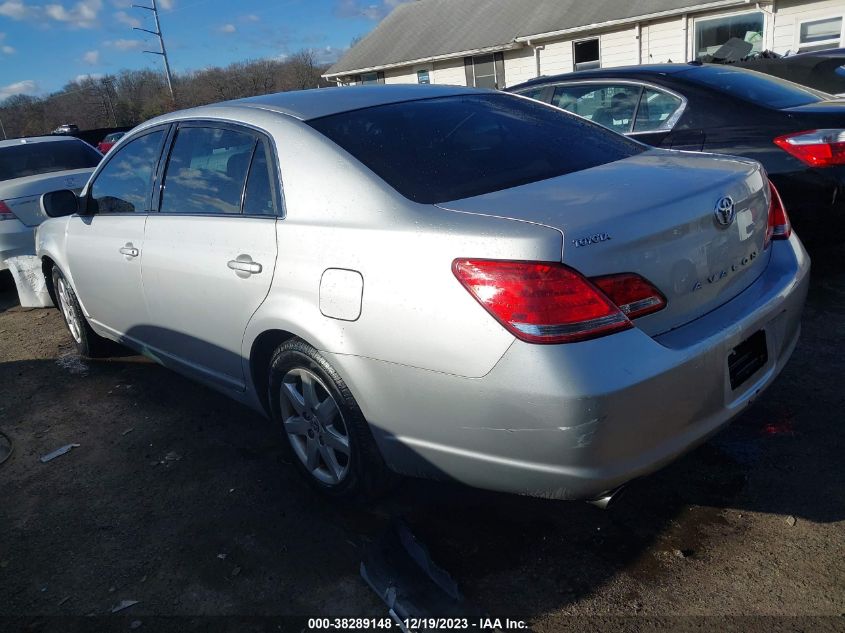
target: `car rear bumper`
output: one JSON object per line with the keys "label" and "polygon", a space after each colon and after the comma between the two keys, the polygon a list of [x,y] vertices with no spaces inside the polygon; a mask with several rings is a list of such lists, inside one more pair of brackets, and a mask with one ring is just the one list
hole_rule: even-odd
{"label": "car rear bumper", "polygon": [[6,259],[22,255],[33,255],[35,251],[33,228],[25,225],[17,219],[9,219],[0,221],[0,270],[4,270],[8,268],[5,262]]}
{"label": "car rear bumper", "polygon": [[[801,315],[809,283],[810,261],[798,238],[774,243],[770,264],[758,280],[738,296],[711,313],[655,339],[636,329],[582,343],[544,346],[515,341],[493,369],[482,378],[466,378],[358,357],[325,354],[343,375],[369,421],[387,463],[397,471],[411,475],[455,479],[472,486],[534,496],[562,499],[594,498],[634,478],[650,473],[704,441],[747,407],[776,378],[791,355],[799,336]],[[768,361],[736,389],[731,389],[727,359],[735,347],[762,329],[765,333]]]}

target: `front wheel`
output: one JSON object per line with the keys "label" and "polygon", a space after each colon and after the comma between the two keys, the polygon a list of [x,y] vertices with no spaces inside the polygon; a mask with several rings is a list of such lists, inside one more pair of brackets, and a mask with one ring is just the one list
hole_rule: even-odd
{"label": "front wheel", "polygon": [[63,317],[79,354],[86,357],[95,358],[107,354],[108,341],[95,333],[86,320],[76,296],[70,284],[59,269],[55,265],[52,270],[52,278],[57,306]]}
{"label": "front wheel", "polygon": [[279,347],[272,358],[270,368],[269,397],[273,419],[282,428],[292,460],[300,472],[311,485],[327,495],[352,500],[370,499],[385,491],[396,480],[396,476],[388,470],[378,450],[368,425],[357,403],[342,379],[328,362],[316,349],[299,339],[291,339]]}

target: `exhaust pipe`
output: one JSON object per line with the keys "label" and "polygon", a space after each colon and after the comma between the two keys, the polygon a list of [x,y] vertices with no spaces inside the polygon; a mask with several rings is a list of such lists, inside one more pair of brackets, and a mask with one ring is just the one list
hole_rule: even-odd
{"label": "exhaust pipe", "polygon": [[621,497],[624,490],[624,485],[604,493],[593,499],[586,501],[589,503],[603,510],[608,510],[610,506],[616,502]]}

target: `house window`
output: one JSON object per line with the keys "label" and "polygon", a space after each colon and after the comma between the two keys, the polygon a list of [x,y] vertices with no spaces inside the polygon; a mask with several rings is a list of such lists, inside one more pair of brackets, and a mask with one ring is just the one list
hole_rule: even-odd
{"label": "house window", "polygon": [[497,51],[497,53],[464,58],[464,63],[466,78],[466,85],[482,88],[496,89],[502,88],[506,85],[505,81],[504,58],[503,53]]}
{"label": "house window", "polygon": [[474,81],[474,86],[480,88],[489,88],[493,89],[497,88],[496,81],[494,54],[473,57]]}
{"label": "house window", "polygon": [[574,67],[576,71],[601,68],[599,44],[599,38],[593,38],[591,39],[573,42],[573,53]]}
{"label": "house window", "polygon": [[838,48],[842,37],[843,17],[836,17],[827,19],[808,21],[800,24],[799,38],[799,52],[804,52]]}
{"label": "house window", "polygon": [[418,84],[430,84],[429,70],[425,69],[417,71],[417,76]]}
{"label": "house window", "polygon": [[713,54],[731,39],[737,38],[751,45],[749,53],[761,51],[763,46],[764,16],[763,12],[755,12],[738,15],[726,16],[712,19],[696,20],[695,25],[695,50],[697,59]]}
{"label": "house window", "polygon": [[369,73],[362,73],[360,83],[363,84],[374,84],[379,83],[378,76],[378,72],[373,72]]}

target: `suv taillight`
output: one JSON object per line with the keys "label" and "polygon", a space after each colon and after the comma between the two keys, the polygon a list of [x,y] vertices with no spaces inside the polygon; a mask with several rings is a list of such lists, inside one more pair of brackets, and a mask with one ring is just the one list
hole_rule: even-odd
{"label": "suv taillight", "polygon": [[[591,281],[576,271],[560,263],[467,259],[458,259],[453,262],[453,271],[458,280],[489,313],[517,338],[532,343],[569,343],[598,337],[634,327],[624,309],[629,309],[631,318],[659,310],[665,306],[665,300],[653,286],[637,275],[629,274],[608,276]],[[604,284],[608,290],[600,289],[599,284]]]}
{"label": "suv taillight", "polygon": [[771,240],[784,240],[789,238],[792,232],[791,224],[781,197],[773,182],[769,181],[771,199],[769,208],[767,234],[766,233],[765,247],[768,247]]}
{"label": "suv taillight", "polygon": [[817,129],[784,135],[774,139],[774,143],[779,147],[808,165],[814,167],[828,167],[838,165],[845,165],[845,129]]}
{"label": "suv taillight", "polygon": [[0,200],[0,221],[10,219],[16,219],[11,210],[3,200]]}

